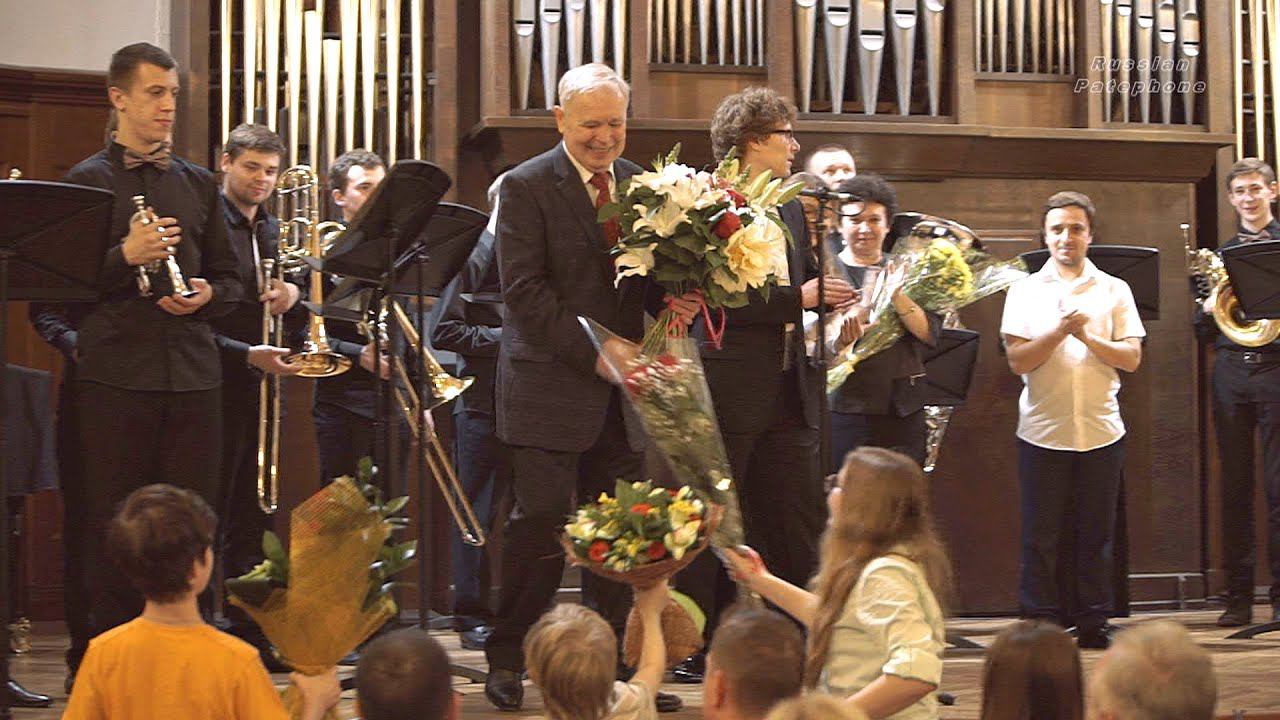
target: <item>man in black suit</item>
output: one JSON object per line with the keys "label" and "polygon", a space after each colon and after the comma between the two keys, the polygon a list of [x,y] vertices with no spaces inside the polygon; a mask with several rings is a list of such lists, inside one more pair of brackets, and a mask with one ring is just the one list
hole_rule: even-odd
{"label": "man in black suit", "polygon": [[[576,498],[586,500],[612,488],[616,478],[639,480],[643,463],[639,448],[623,420],[623,399],[609,379],[608,362],[599,354],[578,321],[579,315],[591,318],[623,338],[641,337],[646,297],[653,286],[643,279],[627,278],[616,287],[609,250],[619,235],[616,223],[598,223],[597,210],[613,198],[619,183],[641,170],[621,157],[625,144],[629,87],[611,68],[595,63],[577,67],[561,77],[555,117],[564,142],[510,171],[502,183],[497,231],[499,270],[506,313],[497,361],[497,435],[510,446],[516,504],[507,526],[499,611],[485,650],[490,666],[485,695],[500,709],[517,710],[522,702],[523,639],[528,629],[551,603],[562,575],[563,553],[555,538]],[[628,598],[625,587],[583,573],[583,598],[619,629],[624,621]],[[619,363],[637,352],[626,340],[612,339],[603,350]],[[677,301],[676,307],[688,321],[697,309],[693,302]]]}
{"label": "man in black suit", "polygon": [[[772,571],[794,583],[804,586],[814,569],[818,537],[825,521],[818,439],[820,390],[824,381],[809,364],[803,337],[802,311],[818,306],[818,269],[809,248],[809,236],[801,204],[794,200],[778,209],[794,240],[788,246],[789,275],[765,297],[752,290],[749,305],[726,311],[727,327],[720,348],[705,341],[701,344],[705,373],[737,486],[748,543],[760,550]],[[724,99],[711,120],[712,151],[718,161],[734,149],[750,178],[768,170],[775,177],[787,178],[799,146],[791,129],[797,111],[785,98],[768,88],[752,87]],[[701,556],[678,577],[678,586],[706,612],[708,638],[714,630],[719,613],[735,598],[736,588],[710,553]],[[826,278],[824,299],[831,305],[849,303],[855,295],[843,279]],[[706,658],[700,653],[677,665],[677,680],[700,683]],[[699,337],[705,337],[705,328],[698,326]]]}

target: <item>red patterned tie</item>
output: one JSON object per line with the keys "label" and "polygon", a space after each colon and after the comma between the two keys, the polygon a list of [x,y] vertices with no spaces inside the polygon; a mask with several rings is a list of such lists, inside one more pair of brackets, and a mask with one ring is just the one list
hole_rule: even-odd
{"label": "red patterned tie", "polygon": [[[597,212],[612,200],[609,187],[609,173],[597,172],[591,178],[589,183],[598,190],[595,202],[595,208]],[[607,244],[611,248],[617,243],[621,235],[620,223],[616,217],[604,222],[604,231]]]}

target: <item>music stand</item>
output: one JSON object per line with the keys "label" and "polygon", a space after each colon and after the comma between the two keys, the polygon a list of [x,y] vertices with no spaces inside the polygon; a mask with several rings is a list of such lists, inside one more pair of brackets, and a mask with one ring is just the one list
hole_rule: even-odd
{"label": "music stand", "polygon": [[[1159,252],[1156,248],[1118,245],[1091,245],[1086,255],[1100,270],[1123,280],[1131,287],[1141,320],[1158,320],[1160,315],[1159,270]],[[1022,253],[1019,257],[1025,261],[1029,272],[1038,272],[1049,259],[1049,250],[1042,248]]]}
{"label": "music stand", "polygon": [[[115,194],[101,189],[61,183],[13,180],[0,182],[0,215],[6,218],[0,229],[0,358],[7,355],[8,300],[37,300],[47,302],[93,301],[98,298],[98,279],[104,257],[110,242],[109,231]],[[9,572],[6,566],[0,573],[0,688],[10,681],[7,653],[9,643]],[[4,469],[6,430],[0,422],[0,499],[8,496]],[[7,513],[0,512],[0,559],[7,563],[9,534]],[[10,719],[8,693],[0,692],[0,720]],[[6,403],[7,373],[0,373],[0,407]]]}
{"label": "music stand", "polygon": [[964,405],[975,371],[981,333],[963,328],[942,328],[937,345],[924,353],[925,379],[924,404],[942,407],[959,407]]}
{"label": "music stand", "polygon": [[1224,249],[1221,254],[1233,290],[1246,320],[1256,320],[1280,318],[1280,241],[1245,243]]}

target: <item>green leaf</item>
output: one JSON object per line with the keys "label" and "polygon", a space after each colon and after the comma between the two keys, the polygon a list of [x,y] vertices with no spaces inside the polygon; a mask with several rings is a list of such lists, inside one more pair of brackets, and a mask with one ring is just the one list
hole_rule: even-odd
{"label": "green leaf", "polygon": [[409,496],[401,496],[390,500],[382,507],[382,513],[386,516],[393,516],[399,514],[406,506],[409,501]]}
{"label": "green leaf", "polygon": [[281,567],[287,567],[288,563],[288,558],[280,539],[273,531],[265,531],[263,536],[262,545],[264,556],[274,564]]}
{"label": "green leaf", "polygon": [[777,199],[777,205],[783,205],[798,197],[804,188],[804,183],[793,183],[782,190]]}

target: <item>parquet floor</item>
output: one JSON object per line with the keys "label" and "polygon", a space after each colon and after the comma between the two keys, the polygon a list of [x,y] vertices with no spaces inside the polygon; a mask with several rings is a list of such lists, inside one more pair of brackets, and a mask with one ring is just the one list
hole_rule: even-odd
{"label": "parquet floor", "polygon": [[[1240,709],[1248,714],[1280,711],[1280,633],[1265,635],[1250,641],[1225,640],[1229,632],[1213,626],[1217,610],[1170,613],[1151,613],[1116,621],[1120,625],[1139,623],[1160,617],[1170,617],[1187,625],[1195,637],[1213,653],[1220,686],[1218,713],[1222,717]],[[14,710],[14,717],[33,720],[59,718],[66,699],[62,689],[64,674],[61,655],[67,639],[48,628],[38,628],[32,653],[11,659],[13,676],[30,689],[51,694],[56,700],[53,708],[44,710]],[[943,719],[966,720],[978,717],[983,653],[979,650],[950,650],[945,659],[943,688],[957,697],[957,704],[942,711]],[[537,717],[541,711],[536,689],[527,686],[524,713],[497,713],[484,699],[482,686],[459,680],[457,688],[463,695],[463,715],[464,719]],[[948,624],[948,628],[986,646],[1009,619],[980,620],[957,619]],[[667,684],[662,689],[682,696],[686,709],[662,717],[672,720],[687,720],[700,717],[700,686]],[[456,634],[441,631],[436,634],[456,663],[484,668],[483,653],[460,649]],[[1101,653],[1097,651],[1085,651],[1086,674]],[[343,701],[341,717],[355,717],[349,697]],[[1263,609],[1258,607],[1255,616],[1261,618]]]}

